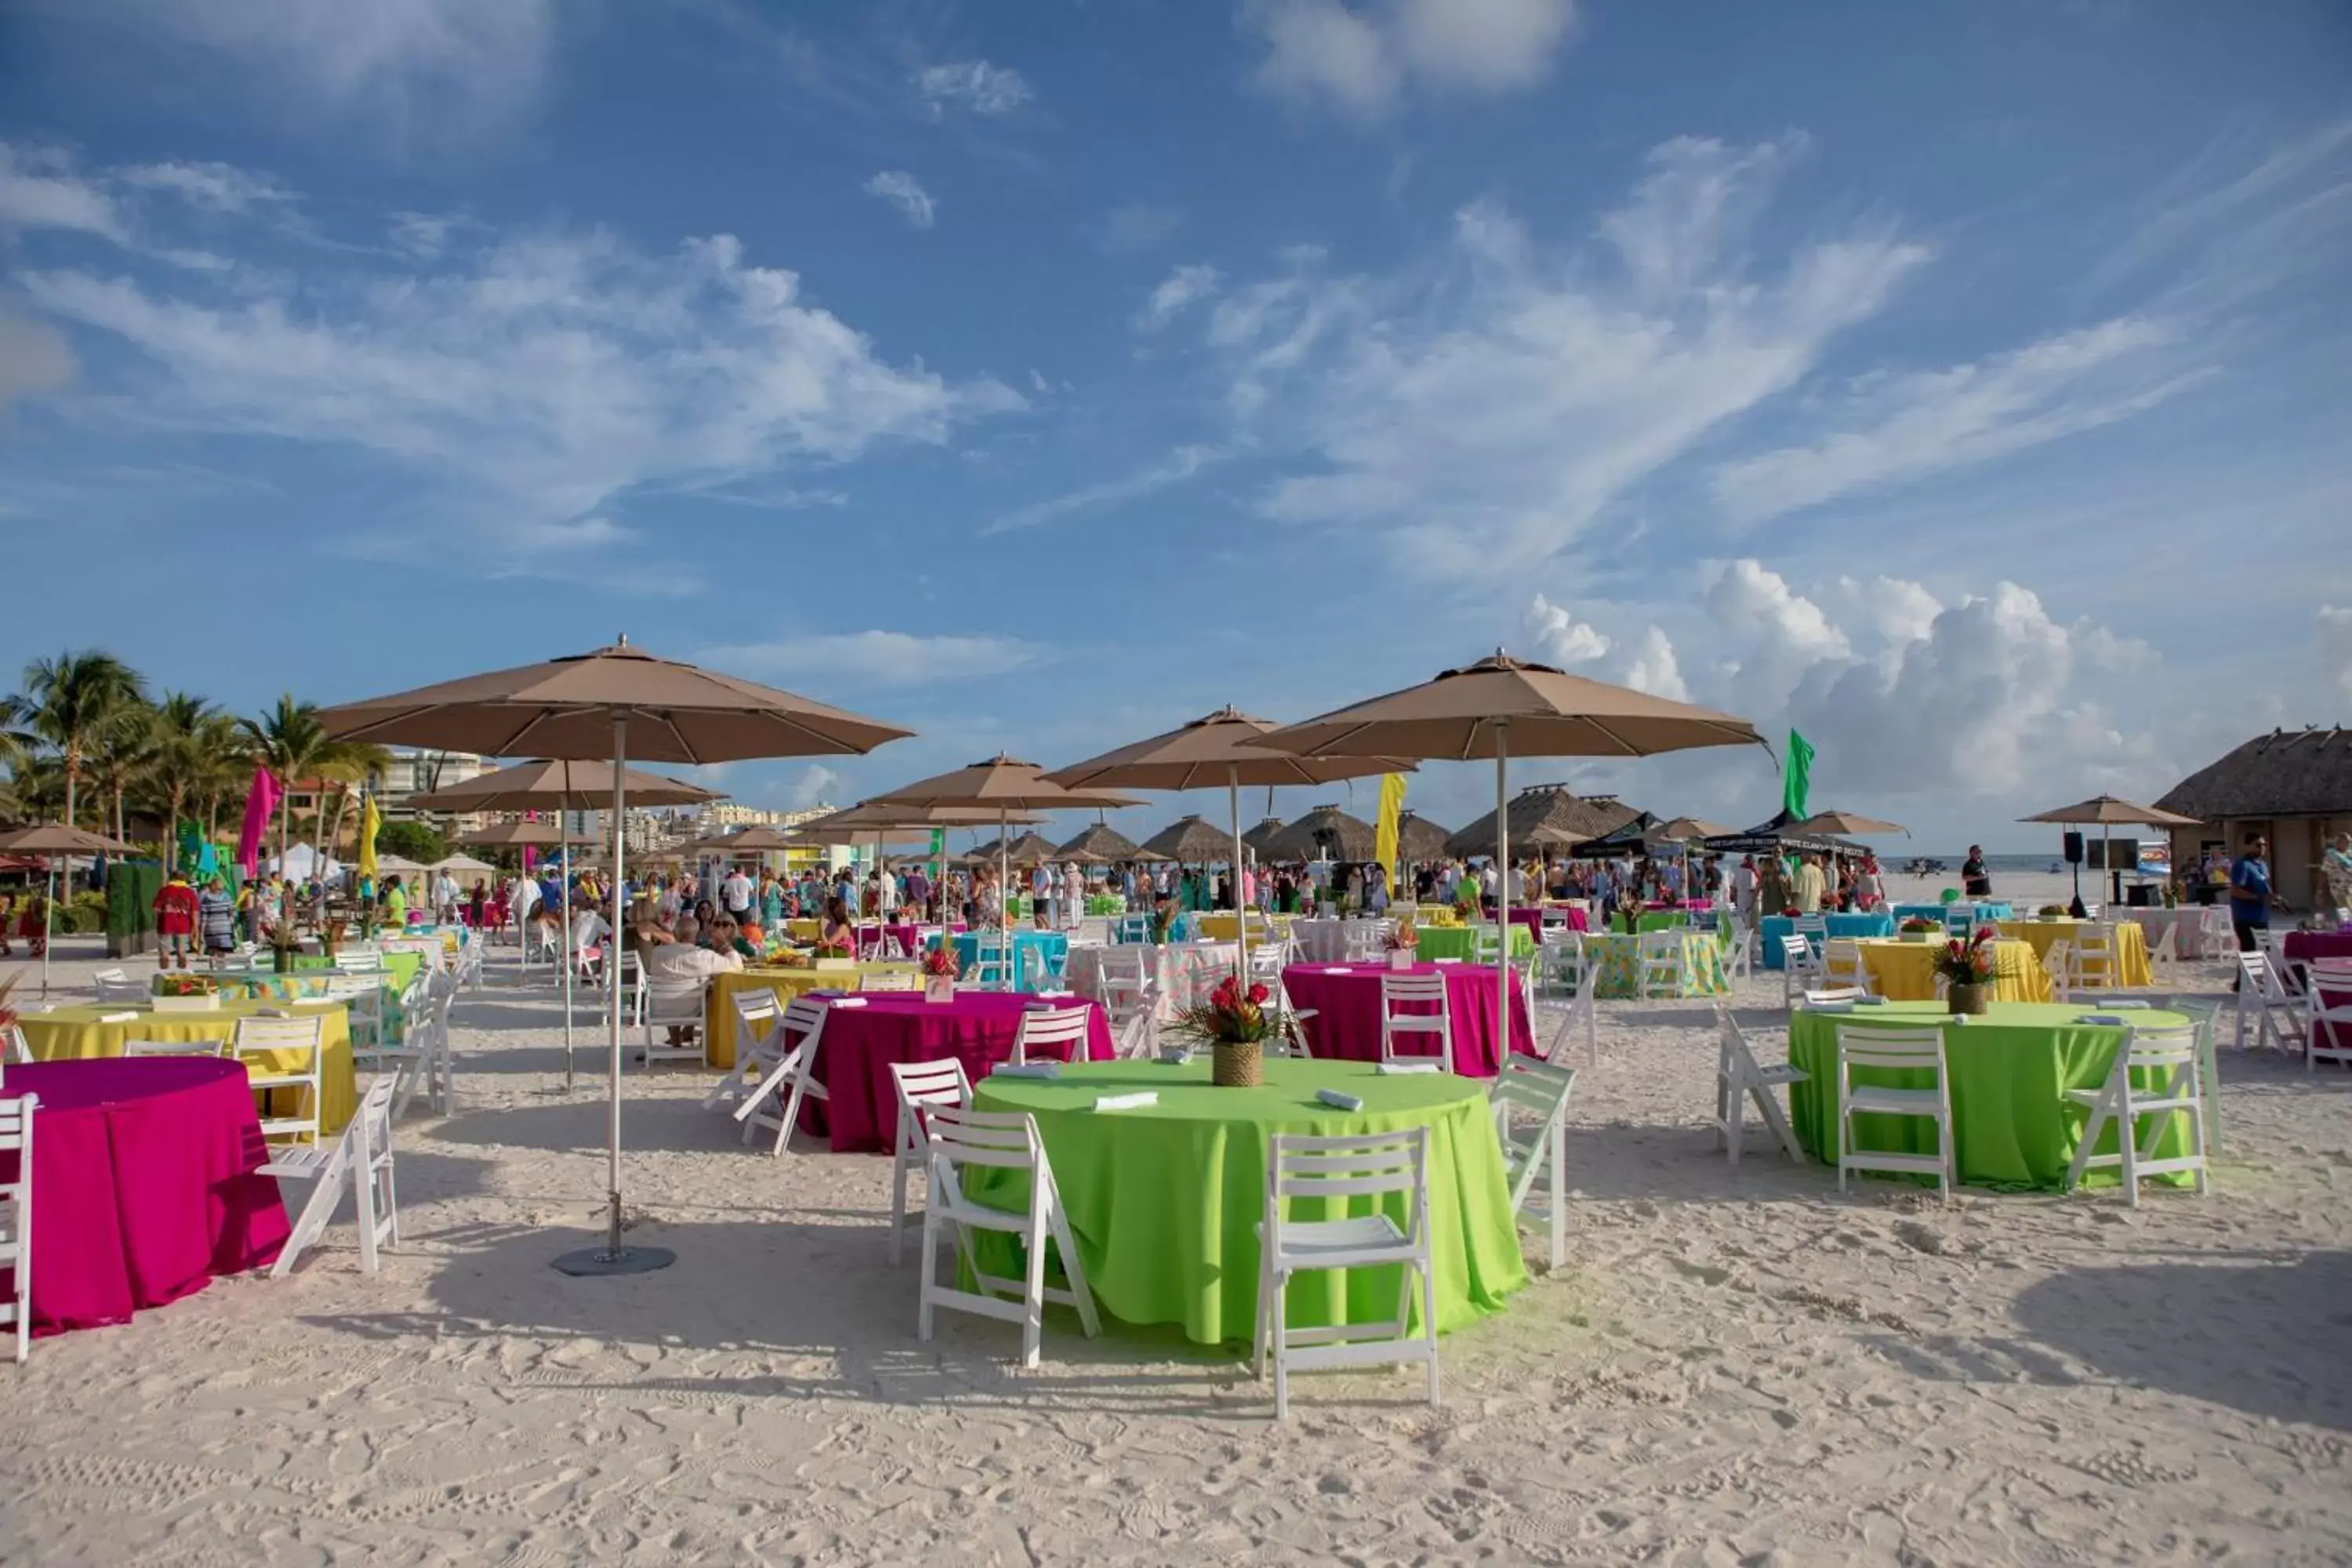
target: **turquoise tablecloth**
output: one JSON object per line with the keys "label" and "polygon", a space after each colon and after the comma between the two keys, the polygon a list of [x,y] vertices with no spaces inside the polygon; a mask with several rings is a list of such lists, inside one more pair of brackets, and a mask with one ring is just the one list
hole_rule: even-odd
{"label": "turquoise tablecloth", "polygon": [[[1789,1060],[1811,1076],[1790,1089],[1791,1121],[1802,1146],[1818,1159],[1835,1164],[1837,1084],[1835,1031],[1838,1025],[1899,1025],[1944,1028],[1958,1173],[1963,1183],[2017,1188],[2060,1189],[2072,1161],[2087,1112],[2063,1099],[2066,1089],[2096,1088],[2105,1081],[2125,1033],[2121,1027],[2082,1025],[2075,1020],[2096,1008],[2078,1004],[1994,1003],[1987,1014],[1956,1025],[1938,1003],[1914,1002],[1822,1014],[1801,1008],[1790,1018]],[[1935,1140],[1933,1124],[1910,1117],[1870,1116],[1857,1121],[1857,1137],[1864,1147],[1904,1152],[1931,1152]],[[1923,1072],[1863,1072],[1857,1081],[1903,1088],[1932,1088],[1932,1077]],[[2158,1158],[2187,1152],[2187,1122],[2177,1115],[2158,1147]],[[2148,1026],[2179,1026],[2190,1021],[2178,1014],[2135,1009],[2131,1018]],[[2113,1152],[2112,1139],[2103,1139],[2102,1152]]]}
{"label": "turquoise tablecloth", "polygon": [[[1827,935],[1832,938],[1888,938],[1895,935],[1895,917],[1884,911],[1866,913],[1832,913],[1826,916]],[[1786,916],[1764,916],[1759,924],[1762,966],[1775,970],[1782,967],[1781,941],[1795,931],[1792,918]]]}
{"label": "turquoise tablecloth", "polygon": [[[1888,912],[1898,923],[1905,919],[1916,917],[1942,921],[1948,906],[1939,903],[1905,903],[1893,905]],[[2011,918],[2011,907],[2008,902],[1998,900],[1960,900],[1956,903],[1970,903],[1978,919],[1997,921]]]}
{"label": "turquoise tablecloth", "polygon": [[[1015,929],[1013,935],[1016,972],[1015,989],[1036,990],[1061,978],[1066,968],[1069,943],[1066,934],[1056,931]],[[952,936],[959,965],[969,971],[977,959],[979,934],[968,931]],[[936,935],[929,940],[934,943],[939,940]]]}

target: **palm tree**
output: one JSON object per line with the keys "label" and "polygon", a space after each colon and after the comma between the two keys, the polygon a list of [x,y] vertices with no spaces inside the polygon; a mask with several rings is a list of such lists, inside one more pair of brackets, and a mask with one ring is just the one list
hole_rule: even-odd
{"label": "palm tree", "polygon": [[110,832],[118,841],[125,839],[125,797],[151,763],[155,736],[156,710],[142,698],[123,707],[94,733],[86,765],[91,782],[110,808]]}
{"label": "palm tree", "polygon": [[170,692],[154,710],[153,732],[142,783],[164,818],[167,868],[177,870],[179,823],[192,805],[210,795],[216,798],[233,770],[237,745],[235,723],[210,702],[186,692]]}
{"label": "palm tree", "polygon": [[[290,796],[298,783],[307,778],[352,783],[389,765],[389,753],[378,745],[334,740],[320,722],[316,704],[299,703],[287,692],[271,711],[257,720],[239,719],[238,727],[255,758],[277,774],[282,786],[278,848],[281,864],[287,849],[291,818]],[[336,830],[340,832],[340,806]]]}
{"label": "palm tree", "polygon": [[143,700],[143,682],[136,670],[109,653],[96,649],[36,660],[24,671],[24,691],[7,700],[7,718],[19,743],[40,743],[57,752],[63,762],[66,823],[75,825],[79,787],[89,752],[124,711]]}

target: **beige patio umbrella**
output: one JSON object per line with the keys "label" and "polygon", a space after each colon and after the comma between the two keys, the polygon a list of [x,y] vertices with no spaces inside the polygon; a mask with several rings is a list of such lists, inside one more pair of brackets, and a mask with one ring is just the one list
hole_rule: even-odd
{"label": "beige patio umbrella", "polygon": [[[1246,977],[1248,927],[1242,891],[1246,861],[1239,795],[1242,785],[1322,784],[1374,773],[1411,771],[1412,763],[1387,756],[1328,758],[1268,750],[1255,743],[1276,726],[1228,706],[1171,731],[1055,771],[1049,777],[1071,787],[1121,788],[1180,791],[1222,784],[1229,791],[1231,886],[1240,934],[1236,956],[1236,974]],[[1156,837],[1148,847],[1179,860],[1186,859]]]}
{"label": "beige patio umbrella", "polygon": [[[613,760],[613,875],[616,886],[624,881],[627,760],[697,764],[759,757],[862,753],[912,731],[783,691],[649,655],[623,638],[589,653],[444,683],[324,710],[319,716],[331,736],[506,755]],[[607,1166],[610,1227],[605,1246],[562,1255],[555,1267],[570,1274],[634,1273],[667,1267],[675,1256],[663,1248],[623,1247],[620,1156],[623,1016],[619,986],[611,987]]]}
{"label": "beige patio umbrella", "polygon": [[56,885],[56,858],[61,856],[137,853],[133,847],[106,837],[60,824],[36,824],[0,834],[0,853],[43,856],[49,863],[46,873],[47,893],[44,900],[41,979],[41,994],[45,1003],[49,994],[49,952]]}
{"label": "beige patio umbrella", "polygon": [[1509,870],[1507,763],[1515,747],[1521,756],[1639,756],[1705,746],[1765,743],[1750,724],[1732,716],[1511,658],[1499,650],[1493,657],[1441,674],[1422,685],[1368,700],[1271,733],[1258,743],[1306,755],[1373,755],[1496,761],[1498,912],[1496,1041],[1506,1059],[1509,1049]]}
{"label": "beige patio umbrella", "polygon": [[[2075,804],[2022,818],[2023,822],[2081,826],[2096,825],[2102,827],[2103,862],[2108,868],[2111,879],[2111,901],[2121,897],[2120,872],[2112,866],[2112,826],[2193,826],[2201,825],[2199,819],[2151,806],[2143,805],[2104,794]],[[2074,905],[2080,913],[2079,867],[2075,870]]]}
{"label": "beige patio umbrella", "polygon": [[[994,809],[998,816],[1001,845],[1013,812],[1093,808],[1118,809],[1140,803],[1129,797],[1103,791],[1067,789],[1047,778],[1037,765],[1003,754],[872,798],[867,805]],[[1000,898],[1009,883],[1009,866],[1000,859]]]}
{"label": "beige patio umbrella", "polygon": [[1908,829],[1899,825],[1844,811],[1832,810],[1815,814],[1792,826],[1790,831],[1840,837],[1855,837],[1899,833],[1908,836]]}
{"label": "beige patio umbrella", "polygon": [[502,847],[527,846],[541,847],[562,845],[566,840],[564,829],[557,822],[540,820],[520,820],[492,825],[460,837],[456,842],[463,846]]}
{"label": "beige patio umbrella", "polygon": [[[572,867],[566,812],[614,795],[615,764],[603,759],[531,759],[490,772],[437,791],[410,797],[406,804],[419,810],[460,814],[502,811],[551,811],[557,814],[555,838],[567,890],[562,910],[565,1092],[574,1088],[573,948],[568,882]],[[719,798],[716,793],[680,780],[625,768],[620,778],[627,798],[646,806],[695,805]],[[488,841],[477,835],[460,841],[478,845],[488,842],[537,844],[545,840],[524,836]],[[507,828],[541,828],[546,824],[528,822],[504,825]],[[615,906],[616,921],[625,913]]]}

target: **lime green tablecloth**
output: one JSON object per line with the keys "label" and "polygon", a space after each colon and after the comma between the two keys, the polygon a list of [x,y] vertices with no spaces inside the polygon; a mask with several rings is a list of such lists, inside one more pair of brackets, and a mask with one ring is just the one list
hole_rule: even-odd
{"label": "lime green tablecloth", "polygon": [[[395,990],[404,991],[423,966],[425,955],[420,952],[407,951],[382,954],[383,969],[394,979]],[[298,954],[294,961],[294,972],[299,973],[328,972],[338,967],[333,958],[321,954]],[[270,961],[265,957],[260,966],[252,973],[275,973]]]}
{"label": "lime green tablecloth", "polygon": [[[1273,1133],[1329,1135],[1429,1126],[1432,1237],[1440,1331],[1452,1331],[1495,1311],[1527,1278],[1484,1084],[1449,1075],[1379,1077],[1370,1062],[1268,1060],[1259,1089],[1214,1089],[1204,1058],[1180,1067],[1145,1061],[1096,1063],[1048,1081],[991,1076],[975,1087],[976,1108],[1034,1115],[1094,1292],[1105,1313],[1131,1324],[1177,1323],[1195,1343],[1244,1342],[1254,1325],[1268,1142]],[[1399,1292],[1396,1269],[1304,1274],[1289,1289],[1286,1319],[1295,1327],[1393,1320]],[[967,1190],[975,1199],[1016,1209],[1026,1205],[1026,1177],[973,1168]],[[982,1264],[992,1273],[1019,1277],[1017,1237],[982,1237]],[[1145,1089],[1160,1093],[1156,1107],[1097,1113],[1095,1096]],[[1366,1101],[1361,1112],[1340,1111],[1316,1100],[1320,1087],[1339,1087]],[[1338,1217],[1328,1204],[1299,1205],[1292,1218]],[[1408,1212],[1401,1198],[1389,1210],[1402,1225]],[[1357,1200],[1352,1213],[1370,1212],[1370,1200]]]}
{"label": "lime green tablecloth", "polygon": [[[1448,959],[1468,961],[1475,957],[1474,931],[1469,927],[1417,926],[1415,930],[1418,956],[1423,961],[1433,962]],[[1514,922],[1511,928],[1511,956],[1517,959],[1533,958],[1535,951],[1533,933],[1523,924]]]}
{"label": "lime green tablecloth", "polygon": [[[1811,1075],[1810,1081],[1791,1086],[1791,1121],[1804,1148],[1832,1166],[1838,1156],[1835,1028],[1838,1025],[1944,1026],[1958,1172],[1963,1183],[2017,1188],[2062,1189],[2087,1113],[2063,1099],[2065,1089],[2095,1088],[2105,1081],[2124,1035],[2122,1027],[2080,1025],[2074,1020],[2099,1009],[2090,1005],[1995,1002],[1987,1014],[1955,1025],[1941,1004],[1912,1002],[1858,1008],[1850,1013],[1795,1012],[1790,1020],[1790,1060]],[[1871,1115],[1857,1121],[1857,1138],[1873,1149],[1926,1152],[1934,1148],[1934,1128],[1924,1120]],[[1909,1088],[1931,1088],[1927,1073],[1858,1072],[1856,1081]],[[2187,1152],[2187,1123],[2176,1115],[2158,1147],[2161,1158]],[[2121,1014],[2146,1026],[2179,1026],[2191,1021],[2178,1014],[2149,1009]],[[2112,1173],[2094,1173],[2094,1182],[2113,1182]],[[2113,1152],[2113,1140],[2104,1136],[2100,1152]]]}

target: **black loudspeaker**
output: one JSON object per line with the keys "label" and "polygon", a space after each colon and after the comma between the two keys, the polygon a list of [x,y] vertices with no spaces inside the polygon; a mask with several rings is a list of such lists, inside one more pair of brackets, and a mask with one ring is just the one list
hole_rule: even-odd
{"label": "black loudspeaker", "polygon": [[2075,831],[2068,831],[2063,836],[2063,859],[2068,865],[2080,866],[2084,862],[2084,835]]}

